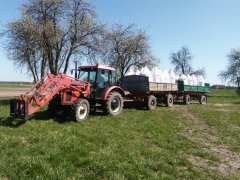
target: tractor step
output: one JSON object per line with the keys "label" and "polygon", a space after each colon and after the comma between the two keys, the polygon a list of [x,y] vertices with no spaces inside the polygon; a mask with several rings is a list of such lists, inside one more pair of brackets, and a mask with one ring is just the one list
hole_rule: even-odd
{"label": "tractor step", "polygon": [[12,100],[10,100],[10,116],[14,117],[15,118],[19,118],[23,120],[27,120],[28,118],[28,102],[23,101],[25,100],[14,99]]}
{"label": "tractor step", "polygon": [[98,113],[102,113],[103,112],[102,108],[103,110],[103,105],[100,103],[96,103],[94,107],[94,111]]}

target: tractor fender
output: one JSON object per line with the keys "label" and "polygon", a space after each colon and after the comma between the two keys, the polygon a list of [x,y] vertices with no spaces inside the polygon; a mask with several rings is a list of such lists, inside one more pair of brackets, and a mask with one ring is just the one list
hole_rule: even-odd
{"label": "tractor fender", "polygon": [[109,93],[113,91],[119,92],[124,98],[125,94],[122,88],[118,86],[112,86],[108,88],[105,92],[102,97],[102,99],[104,102],[107,98]]}

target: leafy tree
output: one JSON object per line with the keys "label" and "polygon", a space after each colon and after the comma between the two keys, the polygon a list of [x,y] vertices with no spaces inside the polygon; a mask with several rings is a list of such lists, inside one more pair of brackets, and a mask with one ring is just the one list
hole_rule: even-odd
{"label": "leafy tree", "polygon": [[237,84],[239,88],[240,86],[240,49],[236,50],[237,49],[233,49],[227,57],[228,57],[228,67],[227,65],[226,70],[219,73],[219,77],[223,79],[223,80],[227,80],[231,83]]}
{"label": "leafy tree", "polygon": [[33,76],[35,81],[42,77],[47,70],[54,74],[58,74],[60,71],[66,73],[73,58],[81,59],[86,56],[93,57],[95,52],[99,50],[99,37],[102,32],[103,26],[97,23],[95,10],[87,0],[27,0],[29,1],[22,6],[22,14],[20,18],[9,23],[5,34],[8,39],[6,49],[10,57],[16,64],[20,68],[27,68]]}
{"label": "leafy tree", "polygon": [[141,67],[145,65],[150,65],[155,64],[156,60],[153,56],[150,50],[149,39],[145,31],[141,29],[136,29],[134,25],[132,24],[126,27],[121,24],[117,24],[112,26],[112,27],[109,31],[105,32],[104,40],[104,44],[102,50],[102,57],[103,61],[111,66],[116,68],[120,73],[121,77],[123,77],[130,67]]}
{"label": "leafy tree", "polygon": [[193,57],[191,53],[190,52],[189,48],[183,46],[179,51],[171,53],[170,56],[171,64],[173,64],[175,68],[174,69],[175,72],[181,74],[190,74],[201,75],[205,76],[205,69],[203,68],[196,70],[194,70],[191,64]]}
{"label": "leafy tree", "polygon": [[[47,60],[41,60],[39,52],[35,50],[38,48],[38,43],[37,43],[35,34],[37,30],[36,30],[35,26],[32,26],[32,21],[28,17],[24,17],[23,19],[9,23],[8,25],[8,29],[7,34],[10,41],[7,42],[6,48],[8,52],[8,54],[10,58],[14,63],[14,64],[22,70],[25,68],[27,70],[27,74],[31,74],[35,83],[37,80],[38,82],[39,78],[43,76],[46,69],[47,68],[45,64]],[[38,74],[40,73],[41,75]]]}

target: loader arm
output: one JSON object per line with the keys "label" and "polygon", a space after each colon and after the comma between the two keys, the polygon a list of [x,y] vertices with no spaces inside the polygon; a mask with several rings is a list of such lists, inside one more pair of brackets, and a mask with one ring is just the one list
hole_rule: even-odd
{"label": "loader arm", "polygon": [[45,77],[35,84],[25,95],[21,95],[19,99],[11,100],[10,105],[10,115],[16,118],[20,118],[26,120],[31,115],[43,107],[57,94],[61,91],[64,90],[68,90],[68,89],[77,93],[80,98],[81,96],[86,97],[90,95],[90,83],[78,80],[78,79],[70,77],[65,74],[61,73],[57,75],[54,75],[50,73],[48,73]]}

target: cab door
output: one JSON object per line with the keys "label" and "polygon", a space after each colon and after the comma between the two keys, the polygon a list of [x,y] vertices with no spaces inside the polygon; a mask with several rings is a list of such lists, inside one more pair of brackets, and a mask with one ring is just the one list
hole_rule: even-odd
{"label": "cab door", "polygon": [[95,98],[97,99],[101,99],[106,90],[111,86],[112,82],[112,72],[109,70],[102,69],[98,69],[97,74],[96,89]]}
{"label": "cab door", "polygon": [[97,69],[95,68],[81,68],[79,72],[78,79],[83,81],[90,82],[91,86],[90,87],[90,98],[94,98],[95,97],[96,81],[97,73]]}

